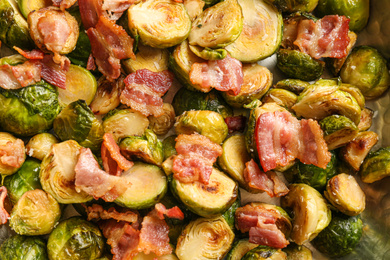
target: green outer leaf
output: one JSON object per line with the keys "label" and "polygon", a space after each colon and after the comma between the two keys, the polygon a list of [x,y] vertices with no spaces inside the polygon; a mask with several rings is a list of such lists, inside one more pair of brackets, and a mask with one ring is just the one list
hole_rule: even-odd
{"label": "green outer leaf", "polygon": [[46,249],[46,244],[44,240],[40,237],[36,237],[22,236],[17,234],[4,241],[0,248],[0,260],[48,260]]}
{"label": "green outer leaf", "polygon": [[222,215],[222,216],[226,221],[229,225],[229,226],[233,231],[235,228],[235,213],[237,209],[237,208],[241,207],[241,201],[240,190],[238,190],[237,194],[237,198],[234,202]]}

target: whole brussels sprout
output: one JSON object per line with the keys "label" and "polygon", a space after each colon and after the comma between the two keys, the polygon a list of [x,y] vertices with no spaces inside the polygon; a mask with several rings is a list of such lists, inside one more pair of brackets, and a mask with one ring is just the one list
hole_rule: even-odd
{"label": "whole brussels sprout", "polygon": [[39,177],[40,165],[40,161],[30,158],[29,157],[14,175],[8,176],[4,178],[4,185],[7,189],[9,198],[14,205],[26,191],[37,189],[41,189],[41,186]]}
{"label": "whole brussels sprout", "polygon": [[29,141],[26,146],[26,150],[27,154],[31,157],[33,157],[42,161],[44,157],[48,154],[52,145],[59,142],[57,138],[53,135],[49,133],[41,133],[32,137]]}
{"label": "whole brussels sprout", "polygon": [[51,195],[40,189],[36,189],[25,192],[12,209],[10,220],[10,226],[15,232],[21,235],[40,235],[49,234],[57,223],[61,215],[60,207],[58,203]]}
{"label": "whole brussels sprout", "polygon": [[266,0],[269,2],[273,4],[279,9],[283,12],[291,13],[296,12],[312,12],[316,7],[318,3],[318,0]]}
{"label": "whole brussels sprout", "polygon": [[[5,175],[10,175],[15,173],[22,165],[26,157],[24,144],[22,140],[17,138],[10,134],[5,132],[0,132],[0,153],[1,151],[0,160],[0,174]],[[8,162],[8,160],[3,160],[3,156],[4,159],[8,156],[11,151],[12,158],[16,159],[15,162]]]}
{"label": "whole brussels sprout", "polygon": [[4,241],[0,248],[0,259],[3,260],[49,260],[47,253],[46,248],[46,242],[42,238],[38,237],[34,237],[24,236],[16,234]]}
{"label": "whole brussels sprout", "polygon": [[54,260],[72,259],[73,260],[91,260],[99,258],[103,255],[104,247],[104,241],[100,230],[93,224],[79,217],[73,217],[63,221],[53,230],[48,239],[47,247],[49,259]]}
{"label": "whole brussels sprout", "polygon": [[390,175],[390,147],[385,147],[373,152],[369,153],[361,166],[360,171],[360,175],[363,182],[367,183],[371,183],[382,179]]}
{"label": "whole brussels sprout", "polygon": [[85,147],[89,148],[93,151],[99,151],[103,138],[104,132],[103,127],[98,119],[94,115],[90,109],[87,105],[84,100],[79,100],[69,104],[66,108],[64,108],[56,118],[53,123],[53,128],[55,133],[59,138],[60,140],[65,141],[71,139],[77,141],[81,145]]}
{"label": "whole brussels sprout", "polygon": [[348,57],[340,71],[340,76],[343,82],[351,84],[360,89],[364,96],[368,99],[372,99],[378,97],[386,91],[390,84],[390,77],[385,58],[374,48],[367,46],[359,46],[354,48],[350,55]]}
{"label": "whole brussels sprout", "polygon": [[0,127],[5,130],[21,136],[31,136],[44,131],[50,129],[54,120],[60,111],[60,107],[58,101],[58,93],[55,87],[44,81],[39,82],[23,88],[14,90],[7,90],[0,88]]}

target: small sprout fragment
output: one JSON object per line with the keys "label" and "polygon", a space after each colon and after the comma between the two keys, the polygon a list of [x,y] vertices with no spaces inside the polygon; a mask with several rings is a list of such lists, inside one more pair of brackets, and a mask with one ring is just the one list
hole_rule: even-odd
{"label": "small sprout fragment", "polygon": [[48,154],[50,150],[52,145],[59,142],[57,138],[53,135],[49,133],[41,133],[32,137],[29,141],[26,146],[26,151],[27,155],[28,155],[42,161],[44,157]]}
{"label": "small sprout fragment", "polygon": [[297,95],[292,92],[288,90],[283,89],[271,88],[262,99],[262,102],[265,103],[270,102],[274,102],[279,105],[288,109],[292,109],[290,108],[296,103],[298,98]]}
{"label": "small sprout fragment", "polygon": [[333,150],[337,148],[341,147],[345,145],[354,139],[358,134],[359,130],[355,124],[348,118],[344,116],[336,115],[331,115],[321,120],[319,123],[324,133],[324,138],[328,146],[328,150]]}

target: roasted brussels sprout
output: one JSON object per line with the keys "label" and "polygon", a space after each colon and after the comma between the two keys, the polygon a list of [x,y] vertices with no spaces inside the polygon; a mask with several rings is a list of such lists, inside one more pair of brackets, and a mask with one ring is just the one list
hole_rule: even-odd
{"label": "roasted brussels sprout", "polygon": [[228,135],[228,128],[222,116],[216,112],[205,110],[201,110],[197,111],[185,111],[183,114],[176,118],[175,128],[176,134],[192,134],[196,132],[203,135],[207,137],[212,141],[218,144],[222,143]]}
{"label": "roasted brussels sprout", "polygon": [[292,92],[288,90],[275,88],[271,88],[262,99],[262,102],[265,103],[270,102],[274,102],[279,105],[288,109],[292,109],[290,108],[297,102],[298,96]]}
{"label": "roasted brussels sprout", "polygon": [[85,147],[89,148],[93,151],[99,151],[102,143],[103,139],[104,132],[103,127],[98,119],[94,115],[90,109],[87,105],[84,100],[79,100],[69,104],[66,108],[63,109],[60,113],[55,119],[53,123],[53,128],[55,133],[61,141],[65,141],[71,139],[77,141],[81,145]]}
{"label": "roasted brussels sprout", "polygon": [[0,65],[8,65],[6,64],[13,66],[24,63],[27,59],[21,55],[19,54],[15,54],[13,55],[7,56],[0,58]]}
{"label": "roasted brussels sprout", "polygon": [[272,55],[278,49],[282,39],[283,25],[282,15],[273,5],[269,4],[262,0],[240,0],[238,1],[242,8],[243,16],[243,25],[242,32],[236,41],[227,46],[226,49],[232,57],[246,63],[249,63],[264,59]]}
{"label": "roasted brussels sprout", "polygon": [[384,57],[374,48],[367,46],[359,46],[354,48],[350,55],[348,57],[340,71],[340,76],[343,82],[351,84],[360,89],[364,96],[368,99],[372,99],[378,97],[386,91],[390,84],[390,75]]}
{"label": "roasted brussels sprout", "polygon": [[307,248],[308,247],[302,245],[298,245],[294,243],[290,243],[287,247],[282,250],[287,254],[287,259],[290,260],[312,260],[312,254],[311,250]]}
{"label": "roasted brussels sprout", "polygon": [[358,127],[360,131],[364,131],[368,130],[371,126],[372,124],[372,120],[374,116],[374,111],[368,108],[364,108],[361,113],[360,123],[359,121]]}
{"label": "roasted brussels sprout", "polygon": [[13,0],[0,0],[0,41],[10,47],[16,46],[22,49],[31,49],[34,47],[34,43],[29,35],[29,31],[27,22],[18,9],[17,2]]}
{"label": "roasted brussels sprout", "polygon": [[7,90],[0,88],[0,127],[5,130],[21,136],[31,136],[44,131],[50,129],[53,121],[60,111],[60,107],[58,101],[58,93],[55,87],[43,81],[39,82],[23,88],[14,90]]}
{"label": "roasted brussels sprout", "polygon": [[40,235],[49,234],[57,224],[59,219],[60,219],[61,213],[60,207],[58,203],[51,195],[40,189],[26,191],[14,206],[10,215],[10,226],[15,232],[21,235]]}
{"label": "roasted brussels sprout", "polygon": [[298,95],[307,87],[310,86],[310,83],[297,79],[285,79],[277,82],[274,86],[274,88],[283,89],[290,91]]}
{"label": "roasted brussels sprout", "polygon": [[41,189],[41,186],[39,178],[40,162],[34,159],[27,159],[23,164],[21,168],[14,174],[10,176],[4,177],[4,185],[7,189],[9,198],[14,205],[25,192],[30,190]]}
{"label": "roasted brussels sprout", "polygon": [[[1,153],[0,168],[0,174],[5,175],[10,175],[15,173],[22,165],[26,157],[24,144],[22,140],[17,138],[10,134],[5,132],[0,132],[0,149]],[[8,149],[12,149],[12,152],[15,151],[15,162],[10,162],[5,159],[9,153]],[[5,157],[3,160],[3,156]]]}
{"label": "roasted brussels sprout", "polygon": [[350,84],[342,83],[341,82],[339,89],[350,94],[354,97],[357,102],[362,110],[365,108],[365,98],[360,89]]}
{"label": "roasted brussels sprout", "polygon": [[[205,6],[206,2],[210,2],[209,0],[205,1],[201,0],[184,0],[183,3],[186,8],[187,12],[189,15],[191,19],[191,21],[193,21],[202,13]],[[213,2],[215,1],[213,0],[212,0]]]}
{"label": "roasted brussels sprout", "polygon": [[283,12],[291,13],[298,12],[312,12],[316,7],[318,3],[318,0],[266,0],[268,1],[275,5],[277,8]]}
{"label": "roasted brussels sprout", "polygon": [[78,159],[79,150],[82,148],[76,141],[69,140],[67,141],[52,145],[50,152],[43,160],[41,164],[40,176],[40,180],[43,190],[52,195],[58,202],[63,204],[82,203],[86,202],[92,199],[92,197],[82,191],[76,192],[74,183],[75,177],[75,173],[74,169]]}
{"label": "roasted brussels sprout", "polygon": [[273,75],[267,68],[257,64],[243,64],[243,70],[244,80],[240,91],[238,95],[231,95],[224,91],[222,94],[227,103],[236,108],[240,108],[248,104],[254,100],[259,99],[268,91],[272,84],[273,79]]}
{"label": "roasted brussels sprout", "polygon": [[134,136],[127,137],[122,140],[119,145],[122,154],[127,158],[131,160],[137,158],[148,163],[154,164],[160,166],[163,161],[163,147],[161,141],[159,141],[155,133],[151,129],[146,129],[144,134],[142,137]]}
{"label": "roasted brussels sprout", "polygon": [[237,0],[226,0],[213,5],[202,12],[195,20],[192,24],[191,30],[188,39],[190,45],[197,45],[202,47],[217,48],[224,47],[235,41],[241,33],[243,25],[243,16],[241,7]]}
{"label": "roasted brussels sprout", "polygon": [[371,183],[382,179],[390,175],[390,147],[381,148],[375,152],[369,153],[361,166],[360,171],[361,180],[366,183]]}
{"label": "roasted brussels sprout", "polygon": [[223,259],[229,250],[233,242],[235,236],[225,219],[220,216],[213,218],[199,218],[196,220],[189,223],[183,231],[178,240],[175,252],[179,259],[183,260],[202,259]]}
{"label": "roasted brussels sprout", "polygon": [[32,137],[29,141],[26,146],[26,152],[29,156],[37,159],[42,161],[44,157],[48,154],[52,145],[59,142],[57,138],[53,135],[49,133],[41,133]]}
{"label": "roasted brussels sprout", "polygon": [[177,45],[178,44],[185,40],[190,32],[191,24],[190,18],[183,4],[174,1],[166,0],[146,0],[130,6],[128,10],[128,18],[129,28],[134,37],[140,37],[141,42],[145,45],[157,48],[165,48]]}
{"label": "roasted brussels sprout", "polygon": [[329,150],[333,150],[340,147],[345,145],[354,139],[358,135],[359,130],[355,124],[348,118],[344,116],[336,115],[331,115],[321,120],[319,123],[324,133],[324,138],[327,144]]}
{"label": "roasted brussels sprout", "polygon": [[328,226],[321,232],[318,235],[312,242],[312,245],[318,250],[324,254],[330,257],[340,257],[348,254],[356,247],[359,242],[363,232],[363,223],[360,216],[354,216],[352,217],[339,214],[333,212],[333,216]]}
{"label": "roasted brussels sprout", "polygon": [[164,135],[168,133],[169,131],[173,126],[175,122],[175,111],[172,105],[168,103],[164,103],[163,106],[164,113],[160,116],[158,117],[154,117],[153,115],[148,117],[149,121],[150,122],[149,127],[155,134],[160,135]]}
{"label": "roasted brussels sprout", "polygon": [[222,115],[223,119],[230,116],[233,116],[233,111],[220,95],[218,91],[214,90],[207,93],[197,92],[189,90],[186,88],[181,88],[175,95],[172,102],[172,105],[175,111],[176,115],[181,115],[183,112],[191,110],[208,110],[216,112]]}
{"label": "roasted brussels sprout", "polygon": [[177,136],[178,135],[167,136],[162,142],[163,148],[164,161],[170,157],[171,156],[177,154],[175,147],[176,142],[175,140]]}
{"label": "roasted brussels sprout", "polygon": [[98,86],[94,97],[90,105],[92,112],[96,115],[100,115],[105,114],[114,109],[120,105],[120,96],[125,86],[124,81],[125,78],[122,74],[119,78],[112,82],[108,80],[103,76],[96,82]]}
{"label": "roasted brussels sprout", "polygon": [[342,173],[335,176],[329,180],[325,191],[324,195],[333,206],[343,213],[350,216],[355,216],[360,214],[365,208],[365,195],[357,182],[353,176],[343,173]]}
{"label": "roasted brussels sprout", "polygon": [[336,81],[321,79],[315,83],[306,88],[298,97],[298,101],[292,108],[298,116],[320,120],[332,114],[337,114],[345,116],[352,120],[357,125],[359,124],[361,112],[361,109],[355,98],[347,92],[340,90]]}
{"label": "roasted brussels sprout", "polygon": [[366,25],[368,21],[370,10],[369,0],[357,0],[353,1],[343,0],[319,0],[318,5],[316,9],[316,14],[322,17],[322,16],[334,14],[343,15],[350,19],[349,26],[350,30],[358,32],[362,30]]}
{"label": "roasted brussels sprout", "polygon": [[97,259],[103,255],[104,247],[104,242],[103,237],[99,229],[92,223],[77,217],[73,217],[61,222],[53,231],[48,238],[47,247],[49,259],[54,260],[66,259],[79,260],[84,259],[89,260]]}
{"label": "roasted brussels sprout", "polygon": [[[145,253],[141,252],[139,252],[139,253],[131,259],[136,260],[179,260],[175,254],[174,253],[165,255],[158,256],[152,252],[146,255]],[[107,260],[111,259],[109,258],[107,258]],[[101,258],[97,259],[100,260],[100,259]]]}
{"label": "roasted brussels sprout", "polygon": [[327,227],[331,219],[331,212],[327,205],[325,200],[317,190],[305,184],[291,184],[289,187],[289,193],[281,199],[281,204],[283,208],[290,208],[294,211],[293,226],[292,232],[290,237],[292,241],[301,246],[304,242],[309,241],[316,237],[318,233],[322,231],[326,227]]}
{"label": "roasted brussels sprout", "polygon": [[248,238],[244,238],[244,239],[237,240],[233,245],[226,258],[226,260],[241,260],[244,255],[249,251],[254,248],[258,246],[258,244],[250,243]]}
{"label": "roasted brussels sprout", "polygon": [[212,49],[207,47],[205,48],[199,46],[193,45],[189,45],[190,50],[196,55],[201,58],[207,60],[220,60],[224,59],[227,55],[227,51],[226,50],[222,48],[218,49]]}
{"label": "roasted brussels sprout", "polygon": [[3,242],[0,248],[0,259],[5,260],[48,260],[48,256],[46,250],[46,243],[43,239],[39,237],[35,237],[23,236],[16,234]]}
{"label": "roasted brussels sprout", "polygon": [[322,74],[324,69],[325,63],[319,60],[315,60],[309,55],[305,53],[296,50],[282,49],[277,52],[277,67],[285,74],[289,77],[299,79],[306,81],[310,81],[318,79]]}
{"label": "roasted brussels sprout", "polygon": [[279,249],[272,248],[268,246],[260,245],[256,247],[247,252],[242,258],[242,260],[250,260],[254,259],[261,260],[287,260],[287,258],[286,253],[285,253]]}
{"label": "roasted brussels sprout", "polygon": [[118,110],[113,110],[108,113],[103,119],[103,124],[104,132],[108,132],[112,134],[115,140],[117,141],[122,138],[129,136],[142,136],[149,125],[149,121],[147,117],[144,116],[140,113],[136,111],[129,109],[116,109]]}

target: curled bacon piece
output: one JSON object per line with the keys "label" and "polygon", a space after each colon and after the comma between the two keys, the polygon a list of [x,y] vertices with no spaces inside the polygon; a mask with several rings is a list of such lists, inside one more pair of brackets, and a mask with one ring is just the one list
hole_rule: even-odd
{"label": "curled bacon piece", "polygon": [[11,66],[7,64],[0,66],[0,87],[7,89],[18,89],[35,83],[41,81],[41,63],[38,61],[33,61],[35,60],[29,61],[29,60],[21,64],[15,66]]}
{"label": "curled bacon piece", "polygon": [[5,186],[1,186],[0,189],[0,224],[6,224],[8,220],[10,217],[9,213],[6,210],[4,206],[4,202],[7,196],[7,190]]}
{"label": "curled bacon piece", "polygon": [[105,133],[103,137],[103,142],[101,148],[101,155],[103,163],[104,170],[111,175],[120,176],[122,172],[127,170],[131,168],[135,163],[129,161],[124,157],[120,153],[120,149],[118,145],[117,145],[113,136],[111,133]]}
{"label": "curled bacon piece", "polygon": [[166,216],[170,218],[174,218],[176,219],[183,220],[184,218],[184,214],[180,209],[178,206],[176,206],[170,209],[167,209],[162,203],[158,203],[155,205],[155,209],[157,213],[157,215],[160,219],[164,219],[165,217]]}
{"label": "curled bacon piece", "polygon": [[34,59],[41,60],[44,58],[44,53],[43,51],[34,49],[35,50],[29,51],[25,51],[21,49],[18,47],[14,46],[13,48],[20,54],[24,57],[30,60],[36,60]]}
{"label": "curled bacon piece", "polygon": [[4,144],[0,145],[0,161],[3,165],[12,167],[17,168],[21,167],[25,160],[25,148],[24,143],[21,139],[17,139],[14,141],[8,141]]}
{"label": "curled bacon piece", "polygon": [[138,217],[139,217],[138,213],[126,208],[119,208],[119,212],[116,207],[112,207],[106,210],[100,205],[96,204],[91,205],[93,206],[85,206],[86,212],[87,212],[88,220],[89,221],[93,219],[104,219],[102,220],[114,219],[118,221],[125,221],[131,223],[137,223],[138,221]]}

